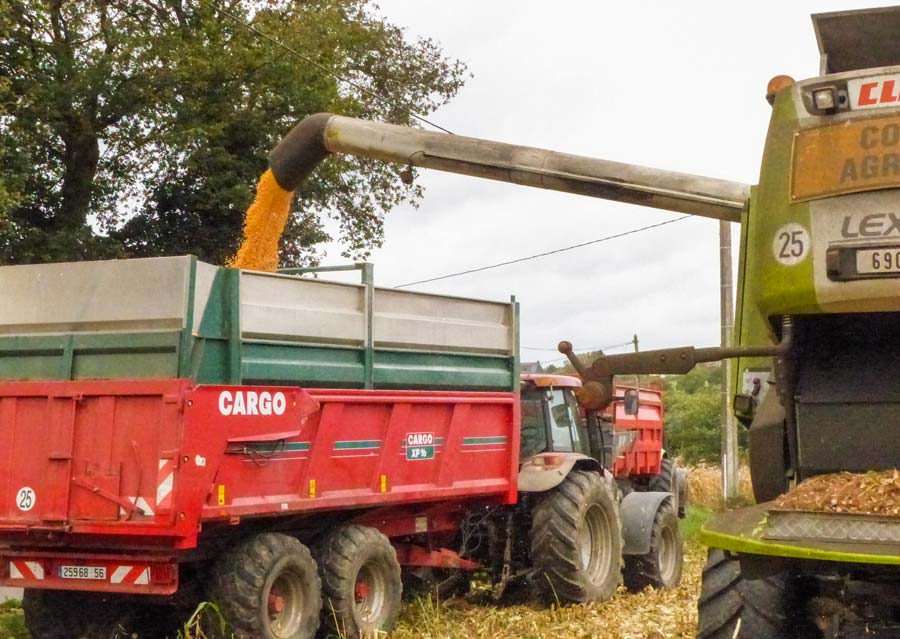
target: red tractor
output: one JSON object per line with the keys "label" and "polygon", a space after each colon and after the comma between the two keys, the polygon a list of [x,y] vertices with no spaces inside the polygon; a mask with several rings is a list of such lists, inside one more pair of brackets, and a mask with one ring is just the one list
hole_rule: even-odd
{"label": "red tractor", "polygon": [[523,374],[521,391],[520,468],[518,479],[519,500],[516,505],[472,510],[465,522],[459,554],[488,567],[498,595],[509,586],[532,585],[546,600],[571,603],[609,599],[622,582],[632,591],[648,586],[667,588],[680,583],[684,550],[677,523],[685,508],[687,496],[687,473],[665,457],[662,446],[663,423],[660,393],[656,390],[615,388],[621,395],[603,412],[582,410],[575,396],[583,387],[579,378],[561,375]]}

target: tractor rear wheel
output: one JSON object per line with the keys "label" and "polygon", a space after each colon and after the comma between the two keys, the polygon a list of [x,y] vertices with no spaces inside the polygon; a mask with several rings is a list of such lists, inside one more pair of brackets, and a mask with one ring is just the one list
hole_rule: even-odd
{"label": "tractor rear wheel", "polygon": [[612,597],[621,581],[622,555],[622,527],[619,507],[609,483],[597,472],[573,471],[561,484],[545,495],[533,509],[530,545],[530,552],[534,573],[533,580],[546,600],[565,604],[607,600]]}
{"label": "tractor rear wheel", "polygon": [[703,571],[701,592],[698,604],[698,620],[697,639],[787,639],[795,637],[794,629],[789,627],[789,615],[794,604],[789,581],[784,574],[753,580],[743,580],[739,561],[726,555],[721,549],[710,549],[707,563]]}
{"label": "tractor rear wheel", "polygon": [[321,585],[316,564],[306,546],[294,537],[276,533],[262,533],[253,537],[221,558],[214,567],[210,587],[210,596],[230,623],[234,636],[238,639],[312,639],[318,630],[322,605]]}
{"label": "tractor rear wheel", "polygon": [[323,613],[326,623],[337,636],[354,638],[374,635],[380,631],[386,632],[392,629],[399,615],[402,596],[401,570],[395,550],[386,536],[374,528],[348,524],[331,533],[320,546],[318,552],[325,602]]}
{"label": "tractor rear wheel", "polygon": [[683,570],[684,550],[679,530],[678,512],[669,504],[664,504],[657,510],[653,524],[650,551],[643,555],[625,556],[624,583],[630,591],[638,591],[648,586],[656,588],[674,588],[680,583]]}

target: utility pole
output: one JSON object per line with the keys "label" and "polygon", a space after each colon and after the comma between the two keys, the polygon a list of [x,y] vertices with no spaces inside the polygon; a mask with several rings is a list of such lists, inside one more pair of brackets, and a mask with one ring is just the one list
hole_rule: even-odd
{"label": "utility pole", "polygon": [[[725,359],[723,363],[722,406],[722,420],[721,458],[723,498],[727,502],[738,496],[738,442],[736,424],[731,405],[731,386],[733,370],[732,359]],[[720,221],[719,226],[720,252],[720,304],[721,326],[721,346],[727,347],[732,345],[734,318],[732,274],[732,247],[730,222]]]}

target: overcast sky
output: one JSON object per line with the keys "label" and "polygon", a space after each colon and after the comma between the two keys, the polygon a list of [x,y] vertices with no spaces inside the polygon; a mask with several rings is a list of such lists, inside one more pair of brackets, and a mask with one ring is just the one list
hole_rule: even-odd
{"label": "overcast sky", "polygon": [[[764,98],[768,79],[782,73],[799,80],[817,75],[819,60],[810,13],[874,6],[850,1],[665,2],[661,1],[592,2],[380,0],[381,13],[413,35],[434,37],[447,55],[466,61],[473,76],[452,102],[428,117],[456,133],[756,184],[770,108]],[[417,290],[493,299],[516,297],[521,302],[522,346],[553,349],[560,339],[570,339],[578,349],[624,342],[637,332],[643,349],[682,345],[714,345],[719,341],[718,221],[693,218],[631,236],[511,266],[412,287]],[[387,216],[385,246],[373,254],[377,285],[391,286],[539,253],[679,217],[674,213],[424,170],[421,181],[427,191],[419,209],[399,208]],[[560,356],[550,351],[522,350],[523,360],[551,360]],[[324,263],[341,262],[339,251],[331,251]],[[732,227],[737,251],[738,227]]]}

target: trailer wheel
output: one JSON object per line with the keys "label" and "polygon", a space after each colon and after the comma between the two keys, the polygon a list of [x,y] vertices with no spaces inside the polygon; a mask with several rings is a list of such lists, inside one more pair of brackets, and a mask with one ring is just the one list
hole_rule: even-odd
{"label": "trailer wheel", "polygon": [[612,597],[621,581],[622,551],[622,526],[619,508],[605,479],[595,472],[573,471],[563,482],[547,494],[533,509],[530,546],[531,560],[535,570],[533,579],[544,599],[550,602],[577,603],[606,600]]}
{"label": "trailer wheel", "polygon": [[654,519],[649,553],[642,555],[625,556],[624,583],[630,591],[638,591],[648,586],[656,588],[675,588],[680,582],[683,569],[683,542],[680,535],[678,517],[673,507],[664,503],[657,511]]}
{"label": "trailer wheel", "polygon": [[320,566],[325,602],[323,613],[326,622],[339,637],[369,636],[379,631],[391,631],[400,612],[402,593],[401,569],[394,549],[387,537],[374,528],[354,525],[340,527],[326,538],[319,549]]}
{"label": "trailer wheel", "polygon": [[788,639],[796,636],[794,629],[789,627],[789,613],[793,607],[792,596],[786,576],[780,575],[754,580],[743,580],[739,561],[726,555],[721,549],[710,549],[707,563],[703,571],[701,593],[698,602],[698,620],[697,639]]}
{"label": "trailer wheel", "polygon": [[648,483],[648,490],[652,492],[666,492],[676,494],[675,487],[675,467],[672,461],[668,458],[663,458],[661,461],[660,473],[656,475],[651,476]]}
{"label": "trailer wheel", "polygon": [[686,517],[689,500],[689,474],[688,469],[681,467],[675,467],[675,478],[677,493],[678,518],[682,519]]}
{"label": "trailer wheel", "polygon": [[307,548],[295,538],[278,533],[265,533],[257,535],[231,551],[219,560],[213,570],[209,595],[218,603],[223,614],[230,623],[235,637],[251,639],[312,639],[318,630],[322,605],[321,586],[316,564]]}

